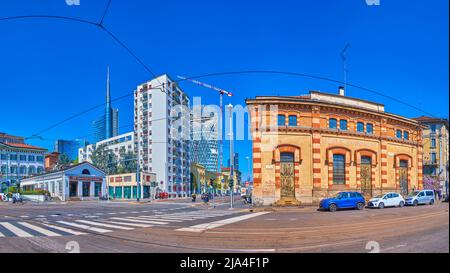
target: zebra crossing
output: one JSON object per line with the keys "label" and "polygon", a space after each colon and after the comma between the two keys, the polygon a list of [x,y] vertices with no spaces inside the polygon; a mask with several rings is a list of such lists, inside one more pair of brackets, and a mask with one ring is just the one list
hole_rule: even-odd
{"label": "zebra crossing", "polygon": [[195,210],[197,211],[181,212],[166,214],[159,214],[155,212],[153,215],[140,215],[131,211],[128,215],[123,214],[107,215],[103,218],[96,218],[94,219],[85,217],[81,219],[73,218],[58,219],[53,217],[39,221],[27,222],[28,218],[15,221],[0,222],[0,238],[11,237],[29,238],[38,237],[80,236],[94,233],[101,234],[117,231],[131,231],[139,228],[160,227],[166,227],[175,229],[180,228],[180,225],[194,221],[207,220],[211,218],[223,217],[227,217],[240,212],[236,211],[215,211]]}

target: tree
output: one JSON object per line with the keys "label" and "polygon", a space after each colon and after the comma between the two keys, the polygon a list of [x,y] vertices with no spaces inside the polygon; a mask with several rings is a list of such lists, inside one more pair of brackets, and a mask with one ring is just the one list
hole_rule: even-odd
{"label": "tree", "polygon": [[60,154],[58,158],[58,161],[55,167],[58,171],[59,170],[68,166],[70,166],[71,162],[70,158],[65,154]]}
{"label": "tree", "polygon": [[126,152],[125,148],[123,147],[122,147],[119,152],[120,156],[119,155],[120,160],[118,166],[117,173],[119,174],[128,173],[132,173],[136,172],[137,166],[137,158],[134,152],[130,151]]}
{"label": "tree", "polygon": [[117,161],[118,161],[116,156],[112,151],[108,149],[106,144],[102,144],[98,146],[97,146],[92,153],[91,158],[93,165],[97,166],[99,168],[104,171],[109,175],[116,174],[118,166],[117,165]]}

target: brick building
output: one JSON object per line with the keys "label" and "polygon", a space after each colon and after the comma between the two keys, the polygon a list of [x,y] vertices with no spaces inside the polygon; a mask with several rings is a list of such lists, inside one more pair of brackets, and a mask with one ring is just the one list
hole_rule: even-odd
{"label": "brick building", "polygon": [[246,101],[250,112],[253,144],[254,201],[258,204],[289,204],[318,202],[321,198],[333,195],[340,191],[351,190],[362,192],[366,197],[389,191],[394,191],[406,194],[412,190],[422,188],[422,127],[417,121],[385,112],[384,105],[344,96],[343,89],[339,95],[311,91],[309,95],[284,97],[280,96],[260,96]]}

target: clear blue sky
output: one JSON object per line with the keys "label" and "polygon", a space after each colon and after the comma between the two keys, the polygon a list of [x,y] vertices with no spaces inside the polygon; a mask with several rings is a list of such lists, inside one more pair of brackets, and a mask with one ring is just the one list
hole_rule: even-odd
{"label": "clear blue sky", "polygon": [[[104,24],[133,50],[156,74],[167,73],[171,75],[198,75],[217,72],[247,70],[277,70],[303,73],[343,80],[340,52],[347,42],[351,44],[348,54],[349,82],[378,90],[417,106],[440,117],[448,117],[448,47],[448,0],[399,0],[393,1],[381,0],[381,6],[367,6],[364,0],[267,1],[263,0],[192,1],[178,0],[155,1],[139,0],[122,1],[113,0]],[[73,114],[104,102],[106,65],[111,65],[112,97],[117,97],[132,92],[136,85],[152,78],[134,59],[108,36],[93,26],[57,20],[30,19],[26,20],[0,22],[0,131],[23,136],[29,136]],[[304,78],[276,75],[235,75],[206,78],[202,80],[235,92],[235,97],[226,102],[244,104],[244,98],[268,94],[291,95],[305,94],[311,89],[332,92],[337,91],[337,84]],[[0,2],[0,17],[39,14],[69,16],[97,21],[102,15],[107,0],[81,0],[81,6],[67,6],[64,0],[17,0]],[[102,109],[98,109],[43,134],[46,139],[70,139],[89,134],[91,121],[101,115]],[[387,111],[410,117],[423,114],[382,97],[349,87],[347,95],[385,103]],[[132,129],[133,111],[132,96],[112,104],[120,110],[121,133]],[[201,96],[204,103],[218,103],[218,96],[208,90],[184,83],[182,87],[192,96]],[[247,141],[237,144],[243,171],[248,171],[245,156],[250,155],[251,143]],[[30,141],[30,143],[52,149],[53,144],[49,141]]]}

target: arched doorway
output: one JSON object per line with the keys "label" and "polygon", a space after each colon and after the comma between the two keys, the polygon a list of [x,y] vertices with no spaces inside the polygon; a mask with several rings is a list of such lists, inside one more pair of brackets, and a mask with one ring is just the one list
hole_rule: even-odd
{"label": "arched doorway", "polygon": [[294,153],[288,152],[284,152],[280,154],[280,173],[281,189],[280,193],[281,198],[295,198],[295,185],[294,162]]}
{"label": "arched doorway", "polygon": [[404,196],[408,195],[409,191],[408,186],[408,160],[400,160],[399,167],[399,179],[400,189],[400,193]]}
{"label": "arched doorway", "polygon": [[368,156],[361,156],[360,175],[361,188],[361,192],[364,196],[369,197],[373,196],[372,195],[372,157]]}

